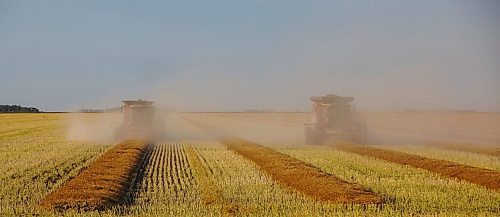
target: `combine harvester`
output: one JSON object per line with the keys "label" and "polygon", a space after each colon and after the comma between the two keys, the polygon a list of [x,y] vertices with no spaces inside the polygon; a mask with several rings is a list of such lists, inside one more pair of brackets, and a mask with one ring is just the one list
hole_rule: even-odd
{"label": "combine harvester", "polygon": [[314,96],[309,99],[313,102],[312,123],[308,124],[305,124],[305,129],[306,143],[311,144],[320,144],[331,141],[341,141],[361,143],[365,140],[366,134],[366,127],[364,123],[356,112],[352,105],[348,104],[355,99],[352,97],[343,97],[332,94],[329,94],[325,96]]}
{"label": "combine harvester", "polygon": [[155,108],[153,105],[154,101],[147,101],[138,99],[140,100],[128,100],[122,101],[124,105],[123,105],[122,109],[123,117],[123,124],[115,130],[115,139],[119,141],[130,139],[136,139],[151,140],[159,138],[162,134],[161,127],[159,123],[155,122]]}
{"label": "combine harvester", "polygon": [[155,109],[152,105],[154,101],[134,100],[129,101],[122,101],[124,104],[122,111],[124,116],[123,123],[120,127],[115,130],[115,139],[120,142],[105,153],[75,177],[61,186],[43,199],[40,204],[44,207],[61,211],[72,209],[83,211],[94,210],[104,210],[112,207],[118,204],[126,204],[131,202],[131,189],[134,185],[140,169],[140,165],[153,141],[161,138],[161,127],[155,120]]}

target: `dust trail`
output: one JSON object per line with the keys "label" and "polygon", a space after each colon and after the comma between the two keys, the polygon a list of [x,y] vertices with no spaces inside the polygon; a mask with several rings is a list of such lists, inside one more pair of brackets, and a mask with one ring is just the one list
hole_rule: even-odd
{"label": "dust trail", "polygon": [[305,142],[304,130],[302,124],[296,125],[285,125],[278,123],[273,123],[251,120],[238,120],[231,117],[238,117],[239,113],[228,113],[224,114],[218,113],[183,113],[182,116],[200,121],[205,123],[209,123],[230,133],[235,136],[266,144],[274,143],[275,144],[301,144]]}
{"label": "dust trail", "polygon": [[464,144],[472,146],[500,146],[500,113],[455,112],[367,112],[365,113],[370,142],[378,144],[413,144],[422,145],[437,144]]}
{"label": "dust trail", "polygon": [[[424,145],[451,147],[463,147],[470,146],[470,148],[460,149],[497,149],[500,145],[500,113],[451,112],[363,112],[365,123],[367,127],[367,144]],[[304,124],[309,122],[311,113],[183,113],[182,116],[192,117],[201,121],[212,123],[240,137],[263,143],[286,143],[297,144],[304,143]]]}
{"label": "dust trail", "polygon": [[107,143],[112,142],[117,142],[114,136],[114,132],[116,128],[122,124],[123,119],[121,113],[71,113],[66,120],[66,138],[71,141],[99,142]]}
{"label": "dust trail", "polygon": [[175,112],[162,112],[157,115],[157,117],[163,124],[163,135],[165,140],[181,140],[188,141],[203,140],[201,141],[210,140],[214,140],[213,136],[206,133],[191,125],[181,118],[182,114]]}

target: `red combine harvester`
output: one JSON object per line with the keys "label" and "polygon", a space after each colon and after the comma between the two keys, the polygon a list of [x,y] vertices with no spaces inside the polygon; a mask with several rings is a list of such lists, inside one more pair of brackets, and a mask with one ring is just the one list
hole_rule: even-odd
{"label": "red combine harvester", "polygon": [[359,116],[357,116],[354,108],[349,103],[355,99],[352,97],[343,97],[332,94],[329,94],[325,96],[314,96],[309,99],[313,101],[312,124],[305,124],[305,129],[306,143],[311,144],[321,144],[325,142],[332,141],[364,142],[366,133],[366,128]]}
{"label": "red combine harvester", "polygon": [[119,140],[130,139],[152,139],[158,135],[159,129],[156,123],[154,122],[155,118],[155,108],[152,104],[155,102],[151,101],[147,101],[138,99],[140,100],[131,100],[121,101],[125,104],[122,107],[123,119],[123,123],[120,127],[115,130],[115,138]]}

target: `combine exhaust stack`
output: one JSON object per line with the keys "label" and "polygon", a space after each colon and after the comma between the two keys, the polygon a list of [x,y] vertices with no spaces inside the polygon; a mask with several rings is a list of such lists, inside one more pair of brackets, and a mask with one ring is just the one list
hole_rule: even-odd
{"label": "combine exhaust stack", "polygon": [[353,101],[354,97],[343,97],[332,94],[324,96],[314,96],[309,99],[313,102],[312,123],[308,124],[305,124],[305,130],[306,142],[309,144],[321,144],[328,141],[337,141],[360,142],[364,140],[366,133],[366,128],[360,119],[358,118],[354,109],[349,103]]}

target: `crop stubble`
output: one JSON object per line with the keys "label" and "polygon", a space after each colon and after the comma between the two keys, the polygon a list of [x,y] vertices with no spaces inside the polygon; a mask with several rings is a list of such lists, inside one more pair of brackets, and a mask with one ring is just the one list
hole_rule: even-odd
{"label": "crop stubble", "polygon": [[188,158],[192,165],[193,172],[194,172],[198,180],[201,192],[201,197],[203,204],[207,205],[222,201],[221,197],[221,193],[210,174],[204,167],[202,162],[200,159],[201,156],[197,154],[193,146],[189,145],[190,146],[185,147],[185,151]]}
{"label": "crop stubble", "polygon": [[176,200],[181,200],[185,199],[188,192],[196,183],[192,172],[191,167],[186,155],[182,144],[178,142],[168,142],[159,142],[149,151],[148,156],[145,161],[146,162],[142,169],[144,173],[141,184],[141,189],[146,192],[158,192],[164,195],[170,195],[169,199]]}
{"label": "crop stubble", "polygon": [[337,203],[377,204],[383,203],[384,199],[370,190],[364,189],[361,185],[344,181],[331,174],[326,173],[315,167],[289,156],[250,141],[228,136],[225,132],[212,126],[190,119],[185,120],[200,128],[205,130],[210,133],[218,136],[218,140],[232,150],[251,160],[272,177],[279,182],[289,187],[319,200]]}
{"label": "crop stubble", "polygon": [[443,160],[433,159],[411,154],[371,147],[365,145],[351,144],[332,144],[332,146],[341,150],[357,154],[373,157],[392,162],[411,166],[424,169],[449,177],[467,181],[473,183],[495,190],[500,190],[500,173],[492,170],[465,165]]}

